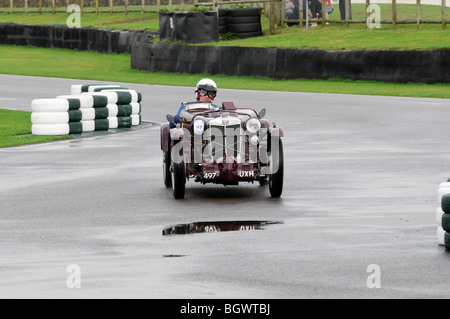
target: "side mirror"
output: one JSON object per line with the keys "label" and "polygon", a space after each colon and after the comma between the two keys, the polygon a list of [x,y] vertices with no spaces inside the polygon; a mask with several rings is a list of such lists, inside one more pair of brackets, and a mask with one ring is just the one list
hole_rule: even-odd
{"label": "side mirror", "polygon": [[259,113],[259,115],[258,115],[260,119],[264,118],[264,117],[266,113],[266,109],[264,107]]}
{"label": "side mirror", "polygon": [[169,114],[168,115],[167,113],[166,118],[169,122],[170,123],[175,123],[175,120],[173,115]]}

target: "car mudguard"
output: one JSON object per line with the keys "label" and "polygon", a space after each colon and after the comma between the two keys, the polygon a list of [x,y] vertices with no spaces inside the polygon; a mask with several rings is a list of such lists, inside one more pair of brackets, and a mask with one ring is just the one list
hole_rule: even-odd
{"label": "car mudguard", "polygon": [[178,140],[182,140],[184,135],[184,132],[182,128],[177,127],[170,130],[170,139],[173,140],[177,141]]}
{"label": "car mudguard", "polygon": [[270,135],[273,137],[284,137],[284,133],[282,128],[274,126],[269,129]]}
{"label": "car mudguard", "polygon": [[166,124],[162,124],[160,130],[161,146],[161,150],[164,151],[168,152],[169,151],[170,139],[170,128],[169,123],[164,123]]}
{"label": "car mudguard", "polygon": [[261,127],[267,130],[269,130],[270,126],[270,122],[269,121],[265,119],[261,119],[260,122],[261,120]]}

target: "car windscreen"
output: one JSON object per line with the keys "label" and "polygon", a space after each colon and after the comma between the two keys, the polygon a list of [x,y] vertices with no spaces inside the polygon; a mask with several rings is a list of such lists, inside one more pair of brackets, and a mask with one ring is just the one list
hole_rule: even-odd
{"label": "car windscreen", "polygon": [[211,102],[194,102],[190,103],[185,103],[185,108],[186,110],[203,109],[216,109],[212,104]]}

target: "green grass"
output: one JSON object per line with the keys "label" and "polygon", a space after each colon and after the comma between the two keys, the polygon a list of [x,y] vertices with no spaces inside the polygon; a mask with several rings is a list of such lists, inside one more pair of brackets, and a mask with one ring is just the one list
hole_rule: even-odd
{"label": "green grass", "polygon": [[320,26],[311,29],[310,27],[308,33],[305,28],[300,28],[295,26],[278,30],[276,34],[272,35],[268,34],[262,37],[258,37],[228,41],[222,41],[218,43],[209,43],[203,45],[216,46],[238,46],[292,48],[293,49],[312,48],[338,51],[343,50],[417,50],[450,49],[450,29],[443,31],[440,25],[423,25],[421,30],[418,31],[414,25],[400,25],[397,30],[392,30],[391,26],[386,25],[379,29],[366,29],[365,25],[355,24],[347,27],[339,23],[332,23],[324,28]]}
{"label": "green grass", "polygon": [[[423,24],[419,31],[415,24],[399,24],[394,31],[391,24],[382,24],[380,29],[367,29],[365,24],[352,24],[348,27],[338,22],[333,22],[324,27],[309,28],[307,33],[305,27],[277,27],[275,34],[269,35],[269,20],[263,15],[262,22],[264,36],[246,39],[240,39],[229,41],[221,41],[217,43],[209,43],[204,45],[223,46],[245,46],[291,48],[318,48],[330,50],[358,50],[367,49],[390,50],[417,50],[450,49],[450,27],[443,31],[440,24]],[[158,13],[149,13],[129,12],[127,16],[123,13],[101,13],[97,16],[93,13],[85,13],[81,18],[81,26],[86,27],[116,29],[141,30],[146,29],[158,32],[159,26]],[[44,13],[40,15],[36,13],[29,14],[19,13],[0,13],[0,22],[11,22],[23,24],[66,24],[67,14],[63,13]],[[422,19],[427,20],[441,20],[441,6],[422,5]],[[416,6],[403,4],[398,6],[398,20],[415,20]],[[365,20],[365,4],[352,4],[353,20]],[[390,4],[380,4],[382,20],[390,20],[392,7]],[[330,15],[329,19],[339,19],[340,15],[338,5],[334,4],[335,11]]]}
{"label": "green grass", "polygon": [[[200,75],[165,73],[155,73],[139,71],[130,68],[130,54],[102,54],[94,52],[86,52],[61,49],[45,49],[41,48],[0,45],[0,74],[10,74],[38,76],[134,83],[185,86],[194,87],[200,77],[211,75]],[[398,96],[450,98],[450,84],[436,84],[432,85],[412,83],[404,84],[387,83],[371,81],[355,81],[338,79],[324,80],[308,80],[304,79],[288,80],[277,80],[268,78],[215,75],[214,79],[220,88],[305,92]]]}
{"label": "green grass", "polygon": [[[142,30],[146,29],[155,31],[159,29],[159,23],[158,14],[154,13],[146,13],[145,15],[135,12],[131,12],[126,15],[123,13],[118,13],[111,15],[108,13],[100,13],[98,16],[93,13],[86,13],[81,18],[81,27],[89,27],[103,29],[123,30],[127,29],[132,30]],[[27,14],[21,13],[16,13],[12,14],[6,13],[0,13],[0,22],[8,22],[33,25],[33,24],[46,25],[66,24],[68,17],[66,13],[59,13],[54,14],[48,13],[44,13],[40,15],[37,13],[31,13]]]}
{"label": "green grass", "polygon": [[58,137],[52,136],[32,136],[31,133],[31,119],[30,121],[31,113],[29,112],[19,111],[0,109],[0,148],[10,147],[14,146],[47,142],[65,139],[69,139],[69,136],[62,136]]}

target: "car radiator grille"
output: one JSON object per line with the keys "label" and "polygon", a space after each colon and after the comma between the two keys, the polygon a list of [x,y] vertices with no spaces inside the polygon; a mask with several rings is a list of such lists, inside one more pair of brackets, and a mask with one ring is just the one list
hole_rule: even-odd
{"label": "car radiator grille", "polygon": [[232,156],[236,158],[239,156],[243,158],[245,153],[244,145],[245,137],[243,133],[239,124],[237,125],[230,125],[226,126],[212,125],[210,128],[210,133],[207,138],[208,148],[206,155],[211,156],[215,160],[217,160],[225,155]]}

